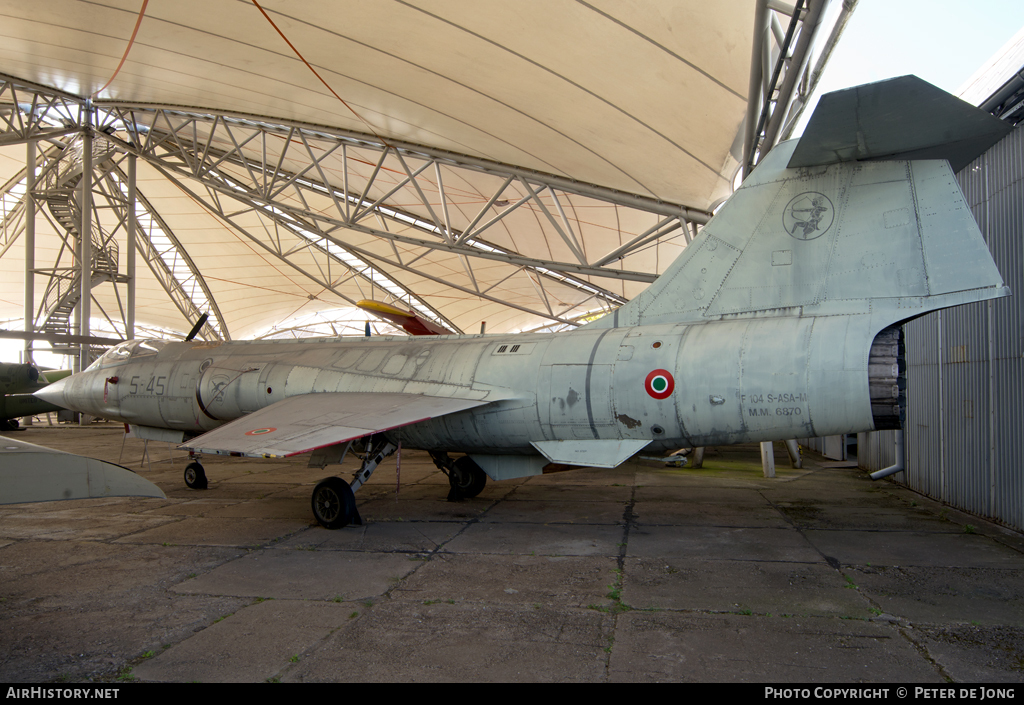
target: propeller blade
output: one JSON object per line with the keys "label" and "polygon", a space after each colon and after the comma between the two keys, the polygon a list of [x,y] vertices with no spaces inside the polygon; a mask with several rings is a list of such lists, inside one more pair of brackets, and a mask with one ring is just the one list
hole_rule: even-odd
{"label": "propeller blade", "polygon": [[209,317],[209,313],[203,313],[186,337],[184,341],[192,341],[200,331],[207,321]]}

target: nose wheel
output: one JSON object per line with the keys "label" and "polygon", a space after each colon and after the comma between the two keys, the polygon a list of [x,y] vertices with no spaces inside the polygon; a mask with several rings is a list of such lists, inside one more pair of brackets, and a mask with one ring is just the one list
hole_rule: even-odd
{"label": "nose wheel", "polygon": [[184,473],[184,481],[189,488],[202,490],[208,488],[208,481],[203,466],[197,462],[190,462],[186,467]]}

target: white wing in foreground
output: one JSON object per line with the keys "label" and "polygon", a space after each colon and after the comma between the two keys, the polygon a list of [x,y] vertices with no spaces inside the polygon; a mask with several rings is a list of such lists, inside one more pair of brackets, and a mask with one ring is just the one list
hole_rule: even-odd
{"label": "white wing in foreground", "polygon": [[358,392],[312,393],[288,398],[228,423],[181,445],[201,453],[239,455],[249,457],[288,457],[339,443],[490,403],[495,400],[474,400],[399,393]]}

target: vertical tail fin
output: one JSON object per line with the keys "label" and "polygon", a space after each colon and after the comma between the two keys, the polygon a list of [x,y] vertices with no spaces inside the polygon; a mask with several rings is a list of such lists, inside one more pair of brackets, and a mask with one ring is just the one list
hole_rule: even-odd
{"label": "vertical tail fin", "polygon": [[1007,124],[911,75],[836,92],[823,96],[802,138],[776,146],[684,252],[650,288],[614,313],[590,324],[601,328],[663,323],[694,323],[720,319],[788,315],[877,314],[880,328],[939,308],[1009,295],[948,163],[963,167],[1012,129]]}
{"label": "vertical tail fin", "polygon": [[1009,295],[949,165],[945,160],[844,162],[822,166],[788,168],[796,140],[777,146],[669,269],[644,292],[614,313],[593,323],[594,328],[669,323],[694,323],[725,319],[785,315],[877,314],[880,328],[939,308]]}

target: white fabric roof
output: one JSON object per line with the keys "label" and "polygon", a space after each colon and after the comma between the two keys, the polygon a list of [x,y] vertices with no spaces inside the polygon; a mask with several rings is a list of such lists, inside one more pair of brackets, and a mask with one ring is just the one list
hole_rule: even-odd
{"label": "white fabric roof", "polygon": [[[237,113],[325,126],[445,150],[704,210],[728,195],[736,168],[735,145],[745,111],[755,0],[644,2],[600,0],[460,0],[260,2],[274,23],[342,100],[334,96],[301,61],[251,0],[151,1],[126,62],[111,85],[94,98],[98,105],[127,102]],[[346,305],[227,226],[140,160],[139,187],[174,231],[205,276],[235,339],[295,314]],[[141,0],[23,2],[0,0],[0,73],[83,96],[99,90],[113,74],[135,26]],[[583,292],[548,282],[539,293],[536,278],[511,263],[481,260],[468,265],[458,256],[348,232],[339,236],[391,260],[415,261],[410,270],[374,263],[461,329],[474,333],[483,319],[493,333],[541,324],[545,319],[501,305],[502,300],[573,316],[598,307]],[[616,248],[657,223],[656,216],[574,194],[563,204],[588,262]],[[533,206],[487,232],[489,241],[518,252],[562,262],[576,261],[570,249]],[[452,227],[468,224],[500,181],[499,176],[445,169],[445,186],[465,189],[464,209],[453,208]],[[180,329],[188,327],[143,265],[139,265],[139,321]],[[21,313],[20,259],[13,248],[0,262],[0,315],[9,319]],[[681,236],[625,258],[621,269],[660,273],[686,244]],[[25,145],[0,147],[0,184],[24,166]],[[630,299],[647,285],[643,282],[581,276],[614,294]],[[406,186],[389,200],[427,218]],[[37,262],[58,247],[42,224]],[[267,232],[267,220],[253,213],[244,221],[251,232]],[[378,154],[361,156],[363,180],[373,171]],[[340,158],[323,166],[332,180],[346,169]],[[357,299],[371,294],[350,282],[339,286]],[[358,180],[358,156],[349,155],[349,179]],[[114,295],[96,290],[96,296],[116,311]],[[508,197],[514,200],[523,187],[513,182]],[[386,168],[401,176],[397,162],[387,161]],[[384,186],[375,186],[370,199],[385,194]],[[466,292],[490,291],[487,301]],[[464,290],[448,289],[446,281],[457,282]],[[305,266],[319,266],[312,252]]]}

